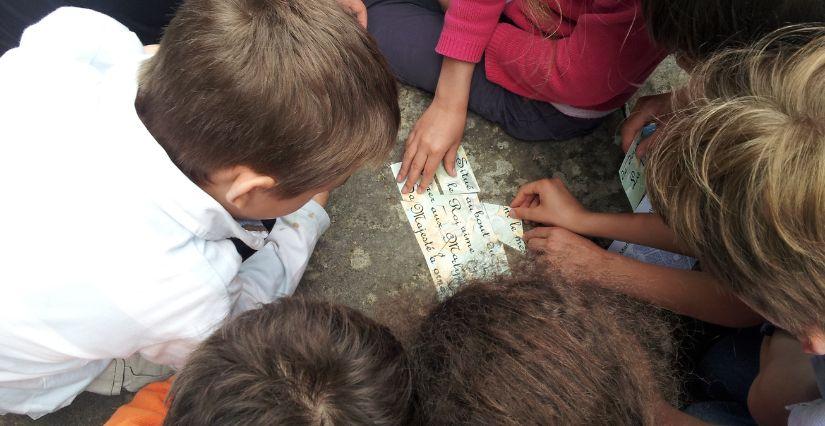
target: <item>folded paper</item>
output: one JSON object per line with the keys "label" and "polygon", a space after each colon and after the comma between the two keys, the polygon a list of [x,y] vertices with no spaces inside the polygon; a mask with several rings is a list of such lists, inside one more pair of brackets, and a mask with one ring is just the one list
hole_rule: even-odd
{"label": "folded paper", "polygon": [[526,246],[523,237],[523,225],[521,220],[510,217],[510,207],[486,203],[482,204],[492,224],[493,230],[500,241],[510,247],[523,253],[526,253]]}

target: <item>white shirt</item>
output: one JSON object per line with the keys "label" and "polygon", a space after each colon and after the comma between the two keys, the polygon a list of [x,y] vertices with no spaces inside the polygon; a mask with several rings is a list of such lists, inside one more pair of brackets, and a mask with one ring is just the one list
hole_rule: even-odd
{"label": "white shirt", "polygon": [[[825,400],[821,399],[791,405],[786,408],[790,411],[788,423],[789,426],[821,426],[825,425]],[[821,396],[825,396],[825,356],[817,355],[811,357],[811,362],[815,376],[817,385]]]}
{"label": "white shirt", "polygon": [[[137,36],[109,17],[86,9],[61,8],[25,31],[20,46],[0,57],[0,181],[3,196],[0,224],[0,413],[13,412],[37,417],[69,404],[113,359],[138,353],[153,362],[180,367],[194,346],[217,328],[227,317],[293,293],[319,236],[329,225],[328,215],[314,202],[279,220],[269,237],[246,231],[212,198],[184,176],[147,131],[134,110],[138,66],[146,57]],[[259,251],[243,263],[229,238],[237,237]]]}
{"label": "white shirt", "polygon": [[787,407],[790,412],[788,422],[788,426],[821,426],[825,425],[825,400],[821,399],[792,405]]}

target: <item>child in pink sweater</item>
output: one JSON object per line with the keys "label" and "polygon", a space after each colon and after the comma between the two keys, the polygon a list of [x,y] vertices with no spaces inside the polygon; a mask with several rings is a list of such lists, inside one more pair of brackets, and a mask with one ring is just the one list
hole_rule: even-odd
{"label": "child in pink sweater", "polygon": [[416,124],[408,139],[399,180],[407,179],[406,191],[422,177],[422,188],[427,186],[442,159],[448,172],[453,173],[455,155],[461,141],[468,108],[503,127],[504,131],[517,138],[527,140],[562,140],[588,133],[597,127],[606,116],[625,103],[667,53],[652,42],[645,27],[639,0],[455,0],[438,3],[434,0],[367,0],[370,31],[401,81],[435,93],[434,100]]}

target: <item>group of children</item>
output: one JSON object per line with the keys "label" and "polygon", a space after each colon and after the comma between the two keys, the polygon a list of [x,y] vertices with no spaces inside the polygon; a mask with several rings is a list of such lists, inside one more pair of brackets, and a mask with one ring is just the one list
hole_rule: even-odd
{"label": "group of children", "polygon": [[[41,416],[67,406],[82,391],[112,394],[144,388],[110,420],[111,424],[699,424],[825,424],[825,121],[825,25],[825,5],[811,0],[733,0],[707,3],[689,0],[459,0],[434,2],[389,0],[185,0],[165,28],[159,48],[145,47],[134,33],[110,17],[88,9],[61,7],[24,31],[18,46],[0,57],[0,118],[5,136],[0,173],[7,201],[0,230],[7,240],[0,303],[0,412]],[[471,283],[429,311],[403,346],[387,327],[347,307],[292,297],[316,242],[331,222],[323,208],[330,193],[362,166],[385,163],[396,142],[399,120],[396,79],[435,93],[434,100],[410,132],[398,180],[426,187],[441,162],[450,173],[469,109],[501,125],[506,132],[525,140],[564,139],[591,131],[628,99],[667,53],[674,53],[691,80],[675,93],[641,99],[622,129],[624,147],[652,120],[661,126],[638,152],[647,152],[647,187],[656,215],[588,212],[556,178],[532,182],[520,188],[511,205],[515,216],[539,224],[524,236],[535,258],[512,277]],[[758,368],[742,393],[745,415],[678,408],[669,358],[675,347],[652,305],[714,324],[732,327],[764,326]],[[700,260],[701,270],[684,271],[644,264],[603,250],[583,236],[611,238],[691,255]],[[723,369],[736,371],[737,357]]]}

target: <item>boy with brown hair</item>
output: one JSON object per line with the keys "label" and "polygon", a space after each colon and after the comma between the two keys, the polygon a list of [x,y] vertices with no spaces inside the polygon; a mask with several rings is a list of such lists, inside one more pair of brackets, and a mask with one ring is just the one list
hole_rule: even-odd
{"label": "boy with brown hair", "polygon": [[[763,341],[760,370],[748,397],[751,413],[760,424],[779,424],[788,422],[787,405],[819,398],[825,387],[825,369],[820,368],[825,350],[825,149],[825,106],[821,96],[825,87],[825,27],[792,27],[772,34],[752,48],[728,51],[711,59],[695,72],[685,93],[688,107],[665,125],[647,163],[648,191],[657,215],[592,213],[585,210],[558,181],[532,184],[536,192],[526,187],[516,202],[533,194],[539,207],[529,209],[537,221],[553,227],[535,229],[525,234],[529,246],[548,255],[547,261],[571,274],[583,274],[598,283],[710,322],[729,325],[756,324],[764,318],[782,329]],[[570,232],[561,227],[583,234],[623,240],[698,256],[706,272],[669,270],[608,253]],[[823,405],[794,406],[790,416],[825,419]],[[575,265],[603,265],[600,268],[579,268]]]}
{"label": "boy with brown hair", "polygon": [[432,310],[423,322],[410,350],[414,374],[416,424],[517,425],[533,424],[584,425],[605,424],[618,425],[667,424],[672,418],[659,412],[659,407],[666,406],[663,396],[671,397],[675,388],[671,381],[669,329],[652,307],[595,287],[574,286],[554,277],[527,275],[467,285]]}
{"label": "boy with brown hair", "polygon": [[[67,405],[84,389],[109,393],[140,386],[126,358],[134,355],[158,364],[181,366],[191,350],[229,317],[294,292],[316,242],[330,222],[322,206],[329,191],[342,184],[358,167],[382,162],[394,145],[399,119],[395,82],[365,29],[332,1],[254,0],[186,0],[169,25],[156,54],[148,58],[136,36],[114,20],[93,11],[62,7],[25,32],[20,45],[0,58],[0,113],[4,135],[2,176],[5,197],[20,207],[4,209],[0,231],[12,249],[1,252],[6,269],[0,294],[0,411],[39,416]],[[245,230],[237,220],[279,218],[271,233]],[[258,251],[243,263],[229,238],[237,238]]]}
{"label": "boy with brown hair", "polygon": [[154,408],[139,400],[121,407],[106,425],[166,424],[173,425],[239,424],[283,425],[335,425],[342,424],[400,425],[408,423],[411,413],[411,376],[405,351],[388,328],[345,306],[290,297],[245,313],[221,327],[198,347],[175,379],[167,396],[164,391],[151,396],[139,392],[136,398],[152,398],[169,404],[156,404]]}

